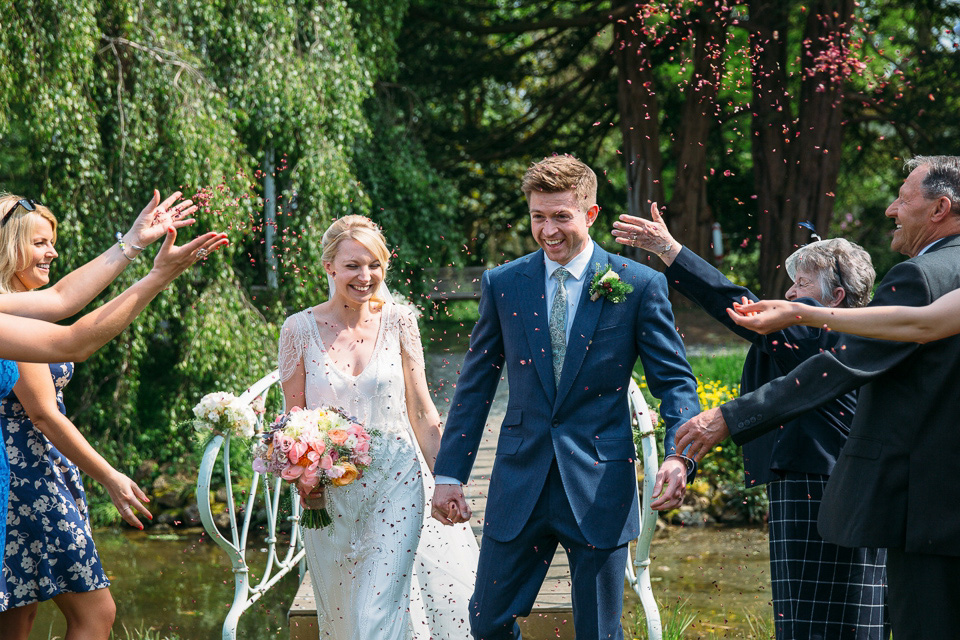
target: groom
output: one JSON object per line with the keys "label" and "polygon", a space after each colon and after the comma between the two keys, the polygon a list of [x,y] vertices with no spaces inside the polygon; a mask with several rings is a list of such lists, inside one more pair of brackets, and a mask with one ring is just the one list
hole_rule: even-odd
{"label": "groom", "polygon": [[[620,624],[627,545],[639,534],[639,515],[628,387],[635,361],[640,357],[650,390],[662,400],[661,413],[667,425],[666,454],[654,489],[655,509],[678,508],[693,462],[674,454],[673,433],[681,423],[699,412],[696,384],[675,327],[664,275],[632,261],[606,252],[591,240],[588,230],[598,216],[596,175],[589,167],[567,155],[548,158],[532,166],[523,177],[522,190],[528,202],[532,232],[541,250],[483,273],[479,317],[450,410],[435,467],[437,483],[432,516],[446,524],[466,521],[471,515],[461,492],[474,462],[491,403],[506,363],[510,393],[490,481],[476,587],[469,606],[472,634],[479,640],[520,638],[516,617],[529,615],[558,543],[566,548],[571,566],[575,633],[580,640],[623,637]],[[590,294],[594,274],[609,267],[634,289],[621,301]]]}

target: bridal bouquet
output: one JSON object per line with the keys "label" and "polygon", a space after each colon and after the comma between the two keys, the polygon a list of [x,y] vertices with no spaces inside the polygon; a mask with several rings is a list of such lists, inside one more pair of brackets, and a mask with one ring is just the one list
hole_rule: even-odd
{"label": "bridal bouquet", "polygon": [[[307,495],[319,486],[346,486],[360,478],[371,463],[370,446],[374,434],[339,409],[329,407],[307,410],[295,407],[287,413],[279,415],[272,425],[263,433],[254,451],[253,470],[259,473],[268,473],[278,476],[296,487],[301,496]],[[305,509],[300,523],[307,528],[323,528],[332,522],[326,507],[316,509]]]}
{"label": "bridal bouquet", "polygon": [[198,431],[209,430],[215,434],[224,435],[231,434],[236,436],[249,437],[254,436],[258,421],[258,416],[264,412],[263,397],[258,397],[252,405],[238,402],[238,398],[229,392],[214,392],[203,396],[198,404],[192,410],[194,415],[193,426]]}

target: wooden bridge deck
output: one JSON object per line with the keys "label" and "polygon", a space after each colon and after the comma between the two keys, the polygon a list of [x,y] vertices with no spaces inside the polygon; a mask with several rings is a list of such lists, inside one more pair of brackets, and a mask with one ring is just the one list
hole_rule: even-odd
{"label": "wooden bridge deck", "polygon": [[[572,606],[570,592],[570,570],[566,554],[561,545],[557,551],[531,615],[520,622],[526,640],[552,638],[573,638]],[[482,545],[481,532],[486,502],[486,493],[493,464],[499,429],[507,406],[507,386],[505,382],[500,385],[490,412],[487,429],[482,439],[470,482],[464,489],[473,511],[472,527]],[[308,574],[301,585],[288,613],[291,640],[315,640],[318,635],[314,597]],[[437,387],[442,390],[434,400],[443,415],[453,392],[452,385],[460,368],[462,356],[453,358],[448,354],[428,354],[428,372],[428,379],[441,380]]]}

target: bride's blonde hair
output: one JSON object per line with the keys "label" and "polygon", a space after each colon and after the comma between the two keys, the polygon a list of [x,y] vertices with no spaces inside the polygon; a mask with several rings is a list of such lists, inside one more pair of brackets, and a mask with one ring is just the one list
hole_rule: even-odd
{"label": "bride's blonde hair", "polygon": [[[322,235],[322,252],[321,259],[323,263],[332,263],[336,256],[340,245],[346,238],[356,241],[369,251],[381,264],[384,274],[384,280],[389,266],[390,253],[381,230],[372,220],[362,215],[352,214],[335,220]],[[373,300],[383,305],[384,301],[379,298],[375,292]]]}

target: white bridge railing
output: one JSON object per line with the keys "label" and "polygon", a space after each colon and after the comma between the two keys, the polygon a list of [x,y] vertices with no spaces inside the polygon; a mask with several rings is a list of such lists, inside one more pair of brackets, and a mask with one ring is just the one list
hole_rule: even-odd
{"label": "white bridge railing", "polygon": [[641,450],[638,462],[642,462],[644,477],[643,483],[638,486],[640,502],[640,533],[637,540],[633,561],[627,563],[626,574],[627,580],[640,599],[645,615],[649,640],[662,640],[662,625],[658,607],[652,591],[650,572],[650,549],[656,527],[657,513],[650,508],[652,492],[659,467],[659,462],[656,438],[652,416],[643,395],[635,381],[631,379],[629,389],[629,399],[641,436]]}
{"label": "white bridge railing", "polygon": [[[234,600],[222,627],[222,640],[235,640],[240,616],[278,581],[295,568],[299,568],[302,580],[304,552],[299,529],[300,505],[296,492],[280,479],[273,479],[254,472],[246,500],[242,525],[238,526],[230,464],[230,437],[217,435],[207,444],[199,471],[197,498],[202,523],[209,536],[226,552],[231,561],[235,578]],[[656,474],[659,466],[656,439],[648,407],[638,386],[631,380],[629,391],[630,404],[642,435],[642,452],[638,463],[643,462],[644,478],[640,500],[640,531],[633,559],[626,567],[627,580],[639,597],[644,610],[650,640],[660,640],[662,636],[661,620],[651,586],[649,550],[655,530],[657,515],[650,507]],[[251,584],[250,569],[246,557],[251,525],[261,484],[263,485],[262,496],[267,515],[266,530],[267,559],[263,574],[256,584]],[[229,518],[228,538],[216,527],[211,501],[212,480],[219,462],[223,473]],[[277,370],[257,382],[239,397],[240,402],[251,403],[280,380]],[[279,522],[282,491],[290,492],[291,511],[285,523]],[[289,527],[289,541],[279,546],[278,531]]]}
{"label": "white bridge railing", "polygon": [[[235,640],[240,616],[277,582],[292,570],[299,567],[301,578],[304,553],[299,532],[300,504],[295,491],[279,478],[275,479],[254,472],[246,499],[242,525],[238,528],[236,503],[234,497],[230,458],[231,436],[216,435],[211,439],[204,452],[198,478],[197,497],[201,520],[207,533],[227,554],[231,561],[235,578],[234,600],[222,627],[222,640]],[[263,574],[255,585],[251,581],[250,568],[246,558],[252,518],[255,514],[262,483],[262,499],[267,516],[265,538],[267,556]],[[215,525],[211,502],[211,483],[218,466],[222,469],[226,493],[229,528],[226,538]],[[277,370],[257,382],[238,398],[241,403],[251,403],[270,389],[280,378]],[[284,522],[278,522],[283,491],[289,492],[291,510]],[[289,529],[289,540],[281,544],[277,533]],[[262,417],[257,432],[262,430]]]}

